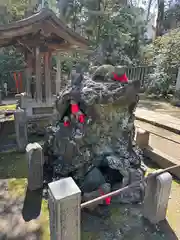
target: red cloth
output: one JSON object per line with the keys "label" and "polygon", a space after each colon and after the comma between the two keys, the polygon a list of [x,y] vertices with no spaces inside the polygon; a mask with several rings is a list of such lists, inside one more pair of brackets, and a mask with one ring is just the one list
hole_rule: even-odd
{"label": "red cloth", "polygon": [[78,119],[80,123],[84,123],[85,122],[85,118],[84,114],[80,114],[78,118]]}
{"label": "red cloth", "polygon": [[69,121],[64,121],[64,126],[67,127],[71,124],[70,123]]}
{"label": "red cloth", "polygon": [[112,75],[113,73],[113,79],[117,81],[123,82],[124,84],[124,82],[127,83],[128,81],[128,79],[126,73],[121,76],[119,76],[115,73],[113,71]]}
{"label": "red cloth", "polygon": [[[105,201],[106,205],[110,205],[111,201],[111,197],[107,197],[106,199],[105,197]],[[102,196],[106,194],[101,190],[103,189],[99,189],[101,197]]]}
{"label": "red cloth", "polygon": [[71,104],[71,113],[74,114],[78,112],[79,110],[78,104]]}

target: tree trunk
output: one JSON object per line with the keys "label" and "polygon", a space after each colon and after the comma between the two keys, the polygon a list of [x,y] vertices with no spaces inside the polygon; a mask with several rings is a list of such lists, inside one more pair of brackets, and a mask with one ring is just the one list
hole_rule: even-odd
{"label": "tree trunk", "polygon": [[[98,16],[97,27],[97,35],[96,42],[96,46],[98,46],[100,37],[101,22],[101,16]],[[98,4],[98,8],[97,11],[100,11],[101,9],[101,0],[99,0]]]}
{"label": "tree trunk", "polygon": [[164,0],[158,0],[158,14],[156,24],[156,38],[160,36],[162,36],[163,32],[164,28],[163,30],[164,13],[164,9],[165,3],[164,5]]}
{"label": "tree trunk", "polygon": [[152,0],[149,0],[148,5],[147,15],[146,20],[148,24],[150,13],[152,2]]}

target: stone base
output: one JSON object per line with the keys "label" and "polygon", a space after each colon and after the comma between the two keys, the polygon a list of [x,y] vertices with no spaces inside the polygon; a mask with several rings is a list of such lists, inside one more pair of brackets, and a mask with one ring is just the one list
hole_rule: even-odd
{"label": "stone base", "polygon": [[16,94],[16,98],[18,101],[18,106],[26,111],[27,117],[31,118],[32,117],[51,116],[54,112],[54,102],[55,98],[53,96],[51,100],[44,102],[39,102],[35,100],[37,99],[32,99],[32,98],[26,95],[26,93]]}
{"label": "stone base", "polygon": [[139,147],[143,149],[144,148],[148,146],[149,144],[149,132],[142,129],[138,128],[136,132],[136,138],[135,136],[136,142],[136,143]]}

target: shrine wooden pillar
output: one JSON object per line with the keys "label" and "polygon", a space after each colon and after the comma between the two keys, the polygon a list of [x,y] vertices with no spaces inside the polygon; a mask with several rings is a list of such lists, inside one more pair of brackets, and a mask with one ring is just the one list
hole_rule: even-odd
{"label": "shrine wooden pillar", "polygon": [[30,85],[31,87],[32,76],[33,62],[33,58],[32,54],[31,54],[26,51],[25,53],[26,69],[26,94],[27,96],[31,96],[31,91],[30,87],[31,89]]}
{"label": "shrine wooden pillar", "polygon": [[51,103],[52,99],[51,86],[51,57],[52,55],[50,51],[46,52],[45,51],[44,58],[44,65],[45,81],[45,95],[46,103]]}
{"label": "shrine wooden pillar", "polygon": [[61,80],[62,82],[61,76],[62,78],[61,73],[61,53],[59,52],[57,52],[56,59],[56,66],[57,70],[56,75],[56,93],[57,95],[60,91],[62,86]]}
{"label": "shrine wooden pillar", "polygon": [[35,52],[36,60],[36,64],[35,68],[36,72],[36,101],[38,102],[42,102],[42,90],[41,75],[41,58],[40,51],[39,47],[36,47]]}

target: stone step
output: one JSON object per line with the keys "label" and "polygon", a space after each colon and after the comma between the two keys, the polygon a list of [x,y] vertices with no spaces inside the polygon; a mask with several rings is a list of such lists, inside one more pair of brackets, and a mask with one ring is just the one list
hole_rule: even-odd
{"label": "stone step", "polygon": [[149,146],[154,149],[154,148],[157,149],[167,155],[171,156],[171,157],[180,161],[180,156],[179,152],[180,146],[180,135],[177,134],[173,132],[167,130],[142,121],[136,120],[135,122],[136,130],[141,129],[148,132],[149,133],[149,137],[148,140],[146,140],[144,139],[146,143],[145,144],[145,148],[147,145]]}
{"label": "stone step", "polygon": [[135,120],[135,126],[138,128],[140,128],[149,132],[149,133],[154,135],[158,137],[166,139],[168,141],[172,141],[176,143],[179,143],[180,145],[180,135],[162,128],[158,127],[146,122],[138,120]]}
{"label": "stone step", "polygon": [[[174,158],[170,156],[155,148],[152,148],[149,146],[144,149],[144,155],[149,158],[154,162],[159,165],[162,169],[175,165],[180,164],[180,160]],[[178,178],[180,179],[180,167],[178,168],[173,169],[169,172]]]}
{"label": "stone step", "polygon": [[177,134],[180,134],[180,122],[178,118],[168,115],[169,114],[160,113],[148,110],[141,108],[137,108],[136,112],[135,113],[136,119],[141,121],[144,122],[149,123],[155,126],[159,127],[163,129],[165,129]]}

